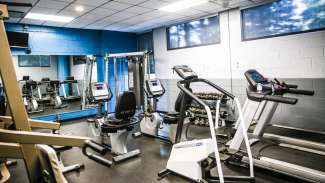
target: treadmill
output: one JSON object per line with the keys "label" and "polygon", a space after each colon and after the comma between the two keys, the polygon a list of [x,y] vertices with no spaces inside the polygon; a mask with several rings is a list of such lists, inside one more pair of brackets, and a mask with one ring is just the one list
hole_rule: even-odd
{"label": "treadmill", "polygon": [[[248,82],[247,94],[248,98],[245,103],[243,109],[246,130],[253,130],[250,134],[250,143],[253,154],[255,166],[297,178],[309,182],[325,182],[325,150],[324,137],[306,132],[288,128],[283,128],[280,126],[273,126],[270,123],[279,103],[290,105],[294,105],[298,102],[297,98],[283,96],[286,94],[296,94],[293,96],[304,95],[310,96],[314,95],[314,91],[304,90],[297,89],[298,85],[293,85],[282,82],[276,79],[270,80],[266,78],[256,70],[249,70],[245,72],[245,76]],[[228,152],[231,156],[227,161],[236,165],[236,161],[247,162],[248,158],[244,156],[240,157],[240,153],[246,150],[242,146],[243,138],[241,128],[238,128],[233,138],[228,144]]]}

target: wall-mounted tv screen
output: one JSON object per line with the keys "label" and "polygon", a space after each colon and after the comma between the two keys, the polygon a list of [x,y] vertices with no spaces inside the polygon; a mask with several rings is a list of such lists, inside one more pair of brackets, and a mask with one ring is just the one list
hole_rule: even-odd
{"label": "wall-mounted tv screen", "polygon": [[7,31],[7,34],[10,47],[24,48],[28,48],[28,41],[29,35],[28,33],[16,32]]}

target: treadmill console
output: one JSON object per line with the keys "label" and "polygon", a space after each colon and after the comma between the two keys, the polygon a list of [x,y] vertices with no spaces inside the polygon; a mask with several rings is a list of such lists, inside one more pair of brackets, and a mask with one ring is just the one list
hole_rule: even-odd
{"label": "treadmill console", "polygon": [[111,99],[112,95],[112,94],[106,83],[102,82],[93,82],[95,83],[91,83],[91,92],[92,98],[96,101],[107,101]]}
{"label": "treadmill console", "polygon": [[165,91],[165,90],[159,79],[148,79],[150,80],[146,80],[146,91],[148,92],[149,96],[153,97],[154,98],[159,97],[163,95],[164,95]]}
{"label": "treadmill console", "polygon": [[182,79],[186,80],[190,80],[196,78],[198,78],[198,76],[189,66],[185,65],[180,65],[178,66],[174,66],[173,69]]}

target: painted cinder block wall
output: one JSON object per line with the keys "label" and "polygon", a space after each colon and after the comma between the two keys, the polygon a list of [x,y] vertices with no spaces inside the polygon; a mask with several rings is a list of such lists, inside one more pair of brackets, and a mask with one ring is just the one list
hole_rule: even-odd
{"label": "painted cinder block wall", "polygon": [[[325,116],[324,112],[325,106],[325,31],[314,32],[247,41],[242,41],[241,36],[240,10],[232,10],[220,14],[221,44],[167,51],[166,32],[165,28],[154,29],[153,34],[156,65],[156,75],[163,80],[167,91],[165,96],[161,98],[159,105],[160,109],[165,110],[172,109],[178,92],[176,85],[178,79],[177,75],[172,73],[171,66],[178,64],[185,64],[190,66],[197,72],[200,77],[211,79],[218,84],[232,92],[244,102],[246,96],[245,92],[246,82],[244,78],[244,72],[248,69],[255,68],[265,75],[271,77],[284,78],[290,83],[297,83],[302,88],[315,90],[316,94],[312,97],[300,96],[298,104],[293,106],[284,105],[280,105],[273,119],[273,123],[275,123],[325,132],[324,120]],[[201,90],[209,90],[209,88],[202,86],[196,86]]]}
{"label": "painted cinder block wall", "polygon": [[[95,55],[100,56],[106,53],[111,53],[133,51],[137,50],[136,34],[112,31],[100,30],[87,30],[67,28],[61,28],[44,26],[30,25],[6,23],[6,31],[29,32],[29,45],[32,55]],[[79,78],[84,74],[80,70],[80,66],[74,67],[72,64],[71,69],[71,74],[73,73],[77,74],[75,78]],[[31,74],[39,72],[39,67],[30,67],[23,70]],[[13,56],[26,54],[24,49],[12,49]],[[15,56],[13,60],[19,60]],[[58,69],[49,68],[56,71]],[[21,68],[15,68],[18,70]],[[38,79],[38,76],[34,77]]]}

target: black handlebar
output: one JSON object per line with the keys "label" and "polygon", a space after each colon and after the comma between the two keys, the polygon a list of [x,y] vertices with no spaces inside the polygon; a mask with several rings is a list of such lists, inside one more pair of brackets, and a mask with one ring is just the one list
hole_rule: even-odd
{"label": "black handlebar", "polygon": [[250,92],[252,91],[247,90],[247,95],[250,100],[257,101],[259,102],[264,100],[276,102],[290,104],[294,105],[295,104],[298,102],[298,99],[294,98],[284,97],[282,96],[268,95],[264,93]]}
{"label": "black handlebar", "polygon": [[313,96],[315,92],[312,90],[306,90],[292,89],[293,88],[289,89],[288,93],[297,94],[304,95]]}
{"label": "black handlebar", "polygon": [[106,149],[98,144],[94,142],[90,141],[87,141],[83,147],[82,150],[83,154],[89,158],[90,159],[96,161],[96,162],[108,167],[110,167],[112,164],[112,162],[100,156],[96,155],[92,153],[87,152],[87,148],[89,148],[101,154],[105,154],[106,153]]}
{"label": "black handlebar", "polygon": [[279,96],[269,95],[265,95],[264,98],[264,100],[272,101],[282,103],[291,104],[293,105],[297,103],[298,101],[298,99],[294,98],[285,97]]}

